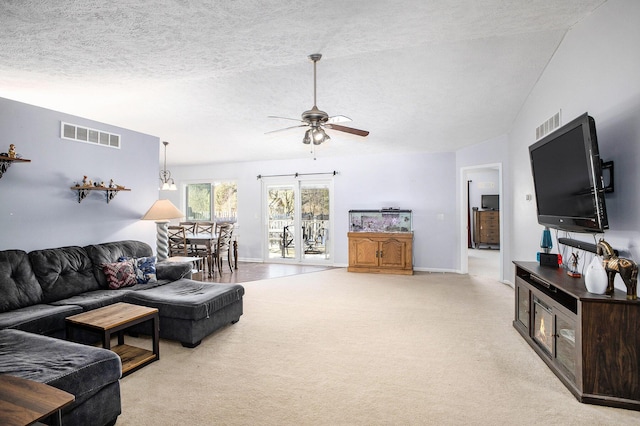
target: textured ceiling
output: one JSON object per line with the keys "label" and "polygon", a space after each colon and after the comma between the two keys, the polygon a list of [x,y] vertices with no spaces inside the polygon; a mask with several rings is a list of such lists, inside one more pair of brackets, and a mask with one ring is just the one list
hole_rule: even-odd
{"label": "textured ceiling", "polygon": [[295,0],[251,0],[217,1],[166,0],[104,1],[3,0],[0,4],[0,96],[152,134],[169,141],[168,164],[189,164],[228,161],[311,157],[308,146],[301,143],[303,128],[265,135],[268,131],[296,124],[291,121],[267,118],[268,114],[296,118],[313,105],[313,67],[307,56],[318,51],[324,55],[318,66],[318,107],[331,115],[345,115],[354,120],[346,125],[372,132],[366,139],[331,130],[332,141],[317,148],[317,156],[413,151],[450,151],[507,133],[525,99],[567,31],[606,0],[403,0],[342,0],[317,3]]}

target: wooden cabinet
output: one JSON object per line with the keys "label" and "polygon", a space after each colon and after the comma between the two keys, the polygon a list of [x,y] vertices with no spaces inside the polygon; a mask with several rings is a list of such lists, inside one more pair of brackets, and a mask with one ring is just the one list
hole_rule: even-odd
{"label": "wooden cabinet", "polygon": [[562,268],[542,267],[534,262],[514,262],[516,266],[515,289],[515,318],[512,324],[532,348],[580,402],[640,410],[640,335],[637,330],[640,319],[640,300],[627,300],[625,291],[616,290],[614,296],[595,295],[587,292],[582,278],[570,278]]}
{"label": "wooden cabinet", "polygon": [[413,233],[350,232],[348,233],[349,247],[349,262],[348,271],[355,272],[389,273],[394,274],[405,274],[409,275],[413,274],[412,257],[412,249]]}
{"label": "wooden cabinet", "polygon": [[500,220],[499,211],[489,210],[474,210],[474,242],[477,249],[481,244],[488,245],[500,245]]}

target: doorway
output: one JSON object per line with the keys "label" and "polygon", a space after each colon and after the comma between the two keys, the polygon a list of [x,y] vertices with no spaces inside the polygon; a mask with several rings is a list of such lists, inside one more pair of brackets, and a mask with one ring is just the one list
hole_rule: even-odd
{"label": "doorway", "polygon": [[270,262],[316,264],[328,264],[332,262],[332,233],[333,180],[305,180],[298,178],[281,179],[277,180],[265,180],[263,184],[265,242],[264,260]]}
{"label": "doorway", "polygon": [[[460,272],[480,276],[487,277],[503,281],[503,228],[502,165],[498,163],[466,167],[461,168],[461,216],[460,227],[461,231],[460,252],[461,265]],[[493,223],[499,235],[491,235],[488,239],[484,228],[475,229],[474,225],[488,217],[493,217],[498,223]],[[495,206],[496,197],[498,202]]]}

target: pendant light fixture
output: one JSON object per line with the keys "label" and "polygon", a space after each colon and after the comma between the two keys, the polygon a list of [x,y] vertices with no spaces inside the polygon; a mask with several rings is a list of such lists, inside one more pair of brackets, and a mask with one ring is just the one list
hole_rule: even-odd
{"label": "pendant light fixture", "polygon": [[174,180],[171,176],[171,171],[167,170],[166,161],[167,156],[166,155],[167,146],[170,142],[163,141],[164,149],[164,167],[160,174],[160,178],[162,186],[161,185],[161,190],[178,190]]}

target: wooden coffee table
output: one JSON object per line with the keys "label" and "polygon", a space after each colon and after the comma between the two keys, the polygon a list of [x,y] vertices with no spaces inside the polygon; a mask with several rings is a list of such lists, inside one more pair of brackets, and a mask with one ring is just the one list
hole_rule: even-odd
{"label": "wooden coffee table", "polygon": [[[154,361],[159,360],[159,320],[158,309],[120,302],[108,306],[71,316],[66,318],[67,339],[71,336],[71,332],[73,328],[88,330],[101,334],[103,347],[111,350],[120,356],[122,364],[122,377]],[[151,320],[153,329],[152,333],[153,350],[151,351],[124,344],[124,331],[133,326]],[[115,332],[118,337],[118,345],[111,348],[111,337]]]}
{"label": "wooden coffee table", "polygon": [[16,425],[30,425],[55,413],[53,417],[54,424],[61,425],[61,409],[76,400],[74,395],[43,383],[38,382],[8,375],[0,375],[0,424],[9,426]]}

